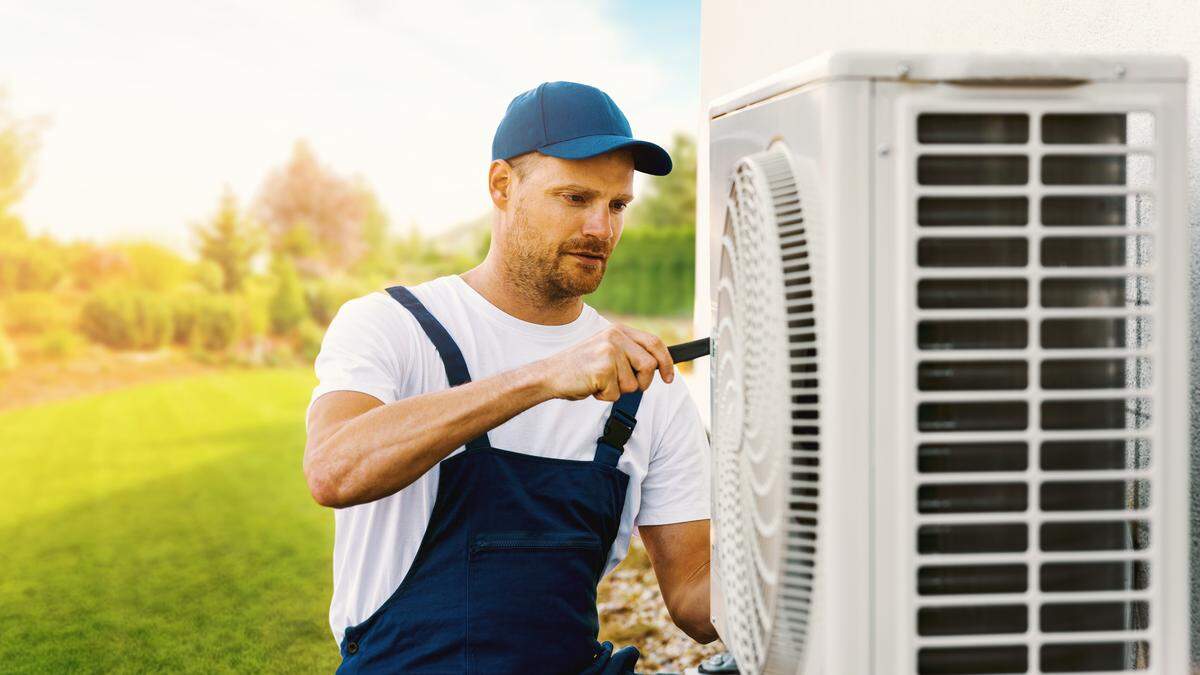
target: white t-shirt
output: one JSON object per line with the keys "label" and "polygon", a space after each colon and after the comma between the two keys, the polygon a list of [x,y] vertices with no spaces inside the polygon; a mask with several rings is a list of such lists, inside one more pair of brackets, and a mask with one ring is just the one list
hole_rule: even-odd
{"label": "white t-shirt", "polygon": [[[617,467],[631,477],[620,526],[608,559],[606,574],[625,557],[634,525],[656,525],[710,518],[709,446],[699,413],[678,370],[674,381],[666,385],[657,374],[641,400],[635,428]],[[329,391],[348,390],[369,394],[386,404],[407,397],[448,388],[444,367],[435,348],[411,313],[383,290],[348,301],[338,311],[326,333],[314,367],[319,380],[310,402]],[[335,510],[334,587],[329,617],[335,640],[340,644],[345,628],[366,620],[397,588],[414,561],[436,499],[440,467],[436,466],[400,492],[373,502]],[[565,325],[549,326],[521,321],[493,305],[455,274],[415,286],[410,289],[450,334],[462,352],[473,380],[481,380],[552,355],[602,330],[610,322],[586,304],[577,319]],[[493,447],[535,455],[576,460],[591,459],[612,404],[590,398],[578,401],[551,399],[525,411],[487,433]]]}

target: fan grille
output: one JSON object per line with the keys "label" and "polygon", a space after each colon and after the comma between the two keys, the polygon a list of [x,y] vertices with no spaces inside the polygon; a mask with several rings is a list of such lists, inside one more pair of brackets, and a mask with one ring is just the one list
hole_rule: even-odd
{"label": "fan grille", "polygon": [[779,145],[741,161],[734,170],[723,233],[717,308],[714,437],[717,556],[728,616],[725,639],[744,673],[792,672],[803,655],[810,618],[815,573],[819,485],[817,341],[813,280],[810,267],[808,235],[813,223],[811,204],[804,202],[786,147]]}

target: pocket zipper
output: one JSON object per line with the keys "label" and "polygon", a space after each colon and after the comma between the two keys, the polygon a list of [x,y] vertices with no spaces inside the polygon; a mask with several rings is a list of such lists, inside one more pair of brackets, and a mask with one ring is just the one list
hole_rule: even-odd
{"label": "pocket zipper", "polygon": [[472,553],[484,550],[509,549],[592,549],[599,548],[599,542],[593,539],[584,539],[577,538],[557,541],[542,541],[519,539],[501,539],[478,541],[473,544],[471,548]]}

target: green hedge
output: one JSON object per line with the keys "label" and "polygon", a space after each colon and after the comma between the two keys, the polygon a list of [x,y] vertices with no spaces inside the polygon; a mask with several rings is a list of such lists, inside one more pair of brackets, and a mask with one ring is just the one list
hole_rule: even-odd
{"label": "green hedge", "polygon": [[690,227],[657,228],[643,227],[625,231],[613,255],[609,260],[604,280],[596,292],[584,299],[598,310],[624,314],[664,316],[683,316],[692,313],[694,291],[695,247],[694,229]]}
{"label": "green hedge", "polygon": [[154,349],[164,345],[173,337],[173,319],[171,304],[161,295],[144,291],[114,288],[93,294],[84,304],[80,319],[80,330],[92,340],[115,349]]}
{"label": "green hedge", "polygon": [[231,346],[250,329],[243,318],[243,305],[249,301],[237,296],[218,293],[189,292],[176,295],[171,302],[174,321],[173,341],[178,344],[208,351],[223,351]]}
{"label": "green hedge", "polygon": [[206,294],[193,291],[185,291],[172,296],[170,301],[173,320],[173,332],[172,341],[176,344],[186,346],[192,342],[192,337],[197,329],[199,309],[199,305],[204,302]]}
{"label": "green hedge", "polygon": [[[170,342],[206,351],[222,351],[232,347],[242,336],[262,334],[266,310],[250,298],[232,295],[187,292],[170,295],[120,287],[111,287],[90,296],[81,310],[80,331],[93,341],[115,349],[155,349]],[[258,313],[264,316],[260,321],[253,318]]]}
{"label": "green hedge", "polygon": [[195,323],[190,337],[192,346],[207,351],[223,351],[232,346],[239,336],[239,329],[243,321],[240,316],[240,307],[235,297],[226,295],[207,296],[196,306]]}

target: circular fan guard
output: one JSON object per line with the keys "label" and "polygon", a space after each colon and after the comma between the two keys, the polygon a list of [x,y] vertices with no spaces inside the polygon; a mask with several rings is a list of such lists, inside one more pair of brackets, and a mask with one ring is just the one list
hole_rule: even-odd
{"label": "circular fan guard", "polygon": [[818,505],[818,410],[816,322],[808,240],[812,211],[809,194],[802,195],[788,150],[778,143],[766,151],[743,159],[734,169],[722,239],[716,327],[713,437],[715,497],[714,522],[719,570],[728,619],[722,637],[744,673],[794,672],[804,653],[814,588]]}

